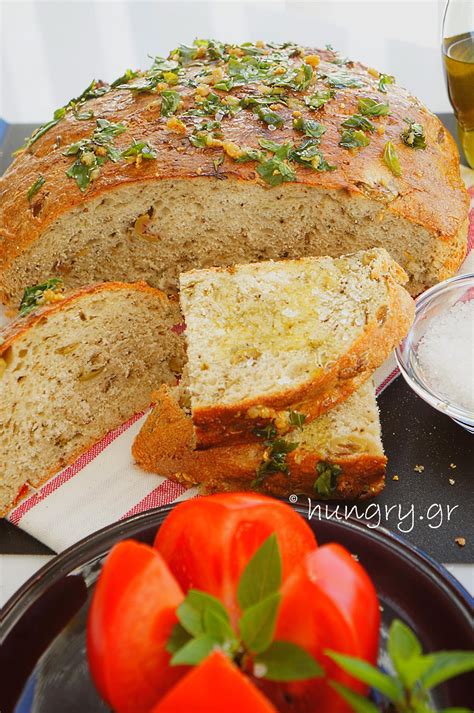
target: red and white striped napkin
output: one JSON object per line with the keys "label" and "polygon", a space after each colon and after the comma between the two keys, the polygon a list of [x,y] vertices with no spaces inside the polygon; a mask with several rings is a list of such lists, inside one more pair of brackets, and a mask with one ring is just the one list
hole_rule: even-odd
{"label": "red and white striped napkin", "polygon": [[[183,487],[165,478],[143,472],[134,464],[131,454],[131,445],[147,414],[138,414],[108,434],[73,463],[52,478],[39,489],[31,491],[10,514],[8,520],[35,537],[58,553],[88,535],[111,523],[154,507],[175,502],[195,496],[198,490],[194,488],[186,491]],[[376,371],[375,378],[378,393],[388,386],[398,374],[393,355]],[[474,172],[466,168],[463,173],[472,198],[471,204],[469,238],[469,251],[474,247]],[[463,264],[461,272],[474,272],[474,251]]]}

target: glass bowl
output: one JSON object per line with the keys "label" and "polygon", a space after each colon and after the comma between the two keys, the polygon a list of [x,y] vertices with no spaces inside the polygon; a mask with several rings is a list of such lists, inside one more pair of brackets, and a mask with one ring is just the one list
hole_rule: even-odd
{"label": "glass bowl", "polygon": [[[86,623],[91,597],[105,557],[116,542],[130,537],[151,544],[158,529],[175,505],[158,508],[109,526],[80,542],[56,557],[26,583],[4,607],[0,639],[0,669],[3,675],[0,690],[0,711],[7,713],[105,713],[110,710],[99,698],[89,674],[86,651]],[[407,542],[382,528],[372,529],[357,519],[334,520],[335,510],[329,505],[309,521],[320,545],[326,542],[339,542],[358,558],[374,582],[382,610],[379,664],[388,669],[386,646],[388,628],[394,617],[400,618],[413,628],[427,651],[474,648],[471,620],[472,600],[459,583],[441,566]],[[437,711],[446,707],[466,705],[471,698],[473,682],[472,676],[464,674],[435,688],[430,702]],[[308,509],[298,505],[293,508],[304,517],[308,518]]]}
{"label": "glass bowl", "polygon": [[[468,409],[450,399],[448,395],[442,393],[430,384],[419,363],[418,354],[420,342],[432,320],[448,310],[459,302],[466,302],[474,299],[474,272],[454,277],[438,284],[425,292],[417,299],[415,319],[409,333],[396,350],[395,354],[401,372],[405,380],[415,393],[434,408],[447,415],[470,432],[474,434],[474,411]],[[474,373],[474,353],[472,359],[472,369]],[[456,370],[456,363],[452,363],[452,368]]]}

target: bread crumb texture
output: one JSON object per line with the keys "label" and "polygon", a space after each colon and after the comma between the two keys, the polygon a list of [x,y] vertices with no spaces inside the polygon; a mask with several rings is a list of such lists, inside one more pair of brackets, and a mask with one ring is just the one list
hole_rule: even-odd
{"label": "bread crumb texture", "polygon": [[179,310],[160,293],[144,285],[120,285],[110,283],[64,296],[63,300],[18,320],[0,338],[0,513],[12,505],[17,495],[27,483],[36,489],[50,475],[63,467],[109,431],[149,405],[153,388],[162,383],[175,384],[175,367],[180,369],[184,358],[182,340],[170,329],[179,319]]}

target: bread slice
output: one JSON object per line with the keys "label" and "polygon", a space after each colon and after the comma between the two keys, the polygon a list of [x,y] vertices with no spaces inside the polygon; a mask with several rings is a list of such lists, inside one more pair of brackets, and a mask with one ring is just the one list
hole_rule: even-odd
{"label": "bread slice", "polygon": [[75,458],[106,433],[149,405],[152,391],[162,383],[174,384],[184,356],[182,339],[171,328],[180,321],[179,307],[161,292],[142,283],[128,284],[108,282],[76,291],[15,321],[0,336],[0,512],[5,513],[27,490],[28,484],[34,488]]}
{"label": "bread slice", "polygon": [[[164,386],[158,392],[156,405],[135,439],[132,450],[135,460],[141,468],[170,478],[188,487],[199,485],[204,493],[258,489],[272,495],[286,497],[292,494],[303,494],[317,498],[326,495],[332,499],[353,499],[374,496],[383,489],[386,459],[381,442],[379,415],[372,382],[368,381],[344,402],[311,423],[293,431],[284,438],[288,442],[298,444],[296,449],[287,454],[288,473],[277,472],[258,478],[258,473],[269,446],[262,442],[217,447],[205,450],[195,450],[192,420],[178,402],[177,391]],[[325,486],[315,490],[315,481],[325,473]],[[335,477],[335,490],[331,489],[328,479],[328,467]]]}
{"label": "bread slice", "polygon": [[189,386],[192,414],[198,447],[208,447],[225,442],[244,442],[255,439],[254,430],[273,422],[282,434],[291,426],[291,411],[302,413],[307,423],[345,399],[362,384],[385,359],[406,333],[414,317],[414,302],[402,286],[407,276],[384,249],[373,249],[338,258],[312,258],[290,261],[258,263],[227,268],[192,271],[181,275],[181,303],[186,325]]}

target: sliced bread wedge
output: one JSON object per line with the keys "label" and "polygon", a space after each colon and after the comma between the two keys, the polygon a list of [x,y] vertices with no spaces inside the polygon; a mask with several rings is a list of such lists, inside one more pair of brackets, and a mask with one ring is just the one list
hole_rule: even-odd
{"label": "sliced bread wedge", "polygon": [[184,359],[183,339],[171,329],[181,319],[178,305],[161,292],[142,283],[130,284],[108,282],[66,294],[48,292],[52,302],[16,320],[0,334],[0,513],[4,513],[27,493],[29,485],[37,488],[49,477],[74,459],[109,431],[149,405],[152,391],[162,383],[175,384]]}
{"label": "sliced bread wedge", "polygon": [[304,415],[306,424],[345,399],[361,385],[385,359],[406,333],[414,317],[414,302],[402,286],[407,280],[406,274],[384,249],[373,249],[338,258],[312,258],[240,265],[230,268],[196,270],[182,274],[180,300],[186,324],[189,386],[197,447],[205,448],[224,443],[255,441],[254,432],[272,422],[282,434],[291,427],[292,410]]}
{"label": "sliced bread wedge", "polygon": [[286,497],[292,494],[305,494],[316,498],[347,499],[368,498],[383,490],[386,460],[381,441],[379,415],[372,381],[367,381],[344,402],[312,422],[287,434],[283,440],[287,444],[296,444],[296,448],[288,452],[283,462],[286,470],[271,471],[271,446],[262,438],[259,442],[216,447],[205,450],[196,450],[192,419],[179,402],[178,390],[162,386],[156,394],[156,404],[133,443],[132,453],[137,463],[142,469],[166,476],[188,487],[198,485],[203,492],[241,491],[256,489],[272,495]]}

